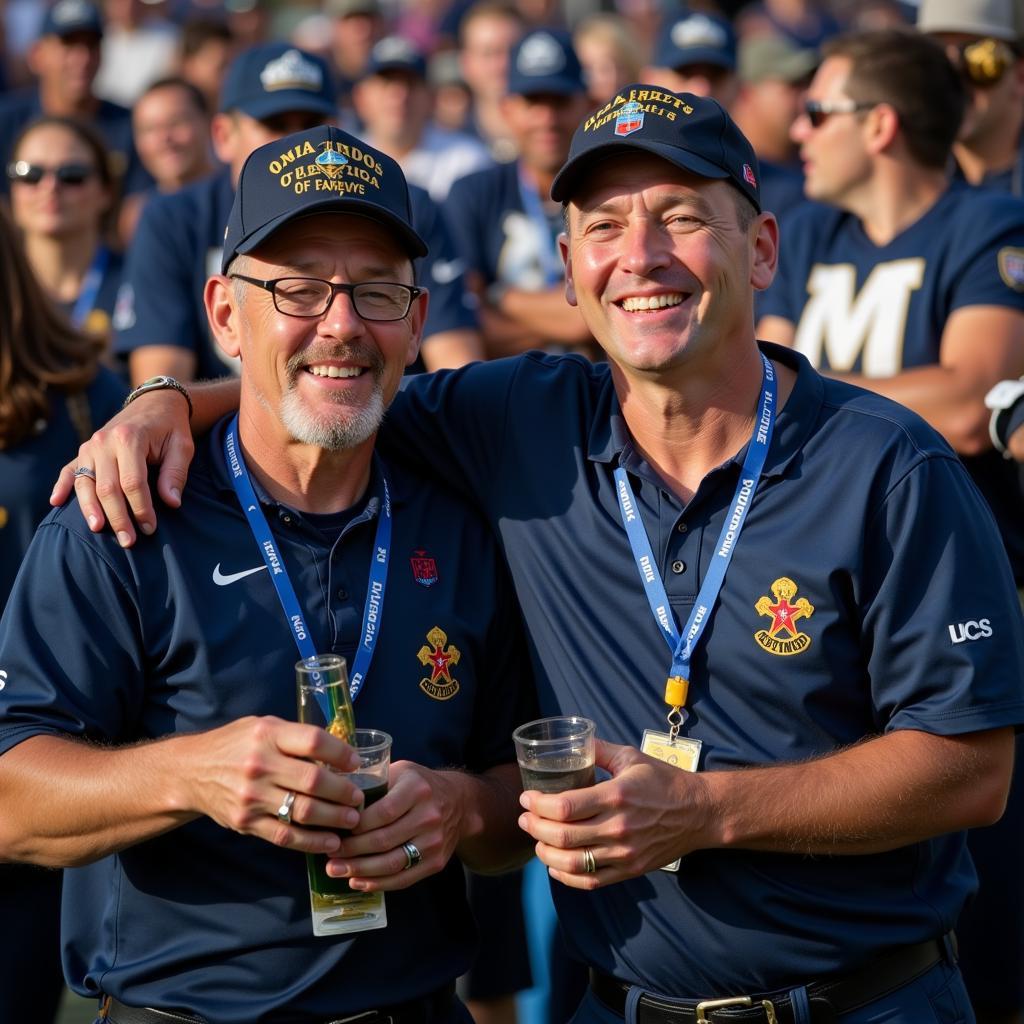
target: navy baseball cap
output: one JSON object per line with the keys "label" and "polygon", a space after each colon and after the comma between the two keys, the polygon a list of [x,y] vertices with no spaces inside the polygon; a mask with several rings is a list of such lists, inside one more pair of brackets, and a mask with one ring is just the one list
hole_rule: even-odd
{"label": "navy baseball cap", "polygon": [[337,112],[331,75],[326,64],[321,58],[286,43],[273,43],[249,48],[240,53],[229,66],[222,86],[220,104],[221,112],[237,110],[258,120],[293,111],[306,111],[333,117]]}
{"label": "navy baseball cap", "polygon": [[725,18],[703,13],[686,13],[663,24],[655,50],[654,66],[673,69],[695,64],[708,64],[730,70],[735,69],[737,62],[737,39],[732,25]]}
{"label": "navy baseball cap", "polygon": [[547,29],[539,29],[529,32],[521,38],[511,51],[509,65],[507,92],[514,95],[533,95],[540,94],[573,95],[586,92],[580,61],[567,34]]}
{"label": "navy baseball cap", "polygon": [[287,223],[295,219],[321,213],[344,213],[365,216],[392,230],[403,247],[413,257],[423,257],[428,248],[413,227],[407,180],[397,162],[335,126],[323,126],[295,133],[256,149],[243,165],[225,233],[221,272],[226,273],[235,255],[249,253]]}
{"label": "navy baseball cap", "polygon": [[373,47],[370,54],[365,75],[371,75],[394,71],[405,72],[425,81],[426,75],[426,59],[424,54],[408,40],[400,36],[388,36],[378,41]]}
{"label": "navy baseball cap", "polygon": [[54,35],[62,37],[77,33],[92,33],[98,36],[103,36],[103,21],[99,8],[88,0],[59,0],[46,11],[40,31],[40,36]]}
{"label": "navy baseball cap", "polygon": [[564,202],[570,198],[587,172],[599,161],[633,150],[651,153],[687,171],[703,177],[729,181],[761,211],[758,162],[752,146],[723,107],[714,99],[638,84],[624,87],[614,98],[587,118],[574,134],[568,159],[553,181],[551,195],[555,201]]}

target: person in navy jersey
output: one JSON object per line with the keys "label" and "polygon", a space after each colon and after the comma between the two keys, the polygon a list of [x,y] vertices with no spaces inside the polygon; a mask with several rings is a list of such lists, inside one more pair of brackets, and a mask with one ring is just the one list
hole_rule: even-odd
{"label": "person in navy jersey", "polygon": [[806,112],[794,124],[794,137],[801,143],[807,197],[830,205],[807,205],[788,221],[777,279],[761,302],[761,335],[793,346],[818,366],[910,406],[937,428],[962,457],[994,511],[1019,584],[1024,582],[1024,526],[1014,468],[992,449],[983,397],[993,384],[1024,369],[1024,203],[1007,196],[972,189],[949,181],[948,160],[966,98],[959,78],[937,43],[910,29],[843,36],[824,47],[825,59],[809,88]]}
{"label": "person in navy jersey", "polygon": [[[556,796],[524,792],[521,822],[549,871],[568,950],[591,969],[591,987],[575,1022],[870,1022],[969,1022],[973,1017],[957,966],[952,928],[976,881],[962,830],[996,821],[1005,803],[1013,755],[1013,730],[1024,722],[1024,632],[1013,579],[991,515],[954,451],[920,416],[880,395],[820,375],[799,352],[754,340],[752,292],[770,285],[779,253],[776,221],[761,209],[755,153],[717,102],[635,84],[581,124],[551,194],[566,205],[566,292],[609,357],[606,365],[538,353],[411,379],[392,406],[382,444],[453,479],[475,499],[499,537],[525,617],[542,711],[584,713],[597,723],[599,783]],[[83,448],[102,468],[100,485],[144,478],[144,456],[165,450],[157,492],[175,504],[183,487],[189,423],[179,395],[154,395]],[[81,479],[75,485],[83,511],[134,539],[125,494]],[[236,388],[217,384],[193,391],[198,421],[208,422],[236,397]],[[142,484],[126,495],[141,527],[156,522],[150,496]],[[56,501],[72,482],[65,467]]]}
{"label": "person in navy jersey", "polygon": [[[49,479],[91,434],[120,408],[126,391],[120,380],[99,365],[101,344],[95,337],[79,333],[57,312],[34,276],[7,211],[0,209],[0,332],[0,614],[5,607],[19,567],[36,528],[48,511]],[[61,874],[29,865],[4,864],[0,866],[0,889],[5,923],[0,942],[0,1005],[9,1019],[53,1024],[63,987],[59,935]]]}
{"label": "person in navy jersey", "polygon": [[[432,483],[373,454],[376,431],[419,342],[428,297],[412,284],[412,259],[423,255],[401,170],[394,161],[336,128],[324,126],[257,148],[242,169],[219,272],[208,281],[205,304],[218,342],[242,360],[243,408],[200,444],[192,482],[204,497],[131,552],[85,527],[73,505],[51,514],[32,542],[0,627],[0,777],[7,813],[0,840],[3,859],[66,867],[63,901],[64,974],[78,993],[98,997],[107,1024],[158,1024],[176,1013],[213,1024],[311,1024],[347,1018],[428,1024],[469,1024],[453,985],[473,959],[475,939],[459,860],[478,870],[499,869],[525,859],[529,845],[516,827],[518,778],[510,731],[534,710],[514,598],[487,526],[438,479]],[[356,767],[352,749],[323,729],[295,723],[294,662],[314,651],[340,653],[350,661],[358,721],[391,733],[394,741],[389,793],[370,808],[341,772]],[[387,893],[388,927],[354,936],[313,936],[303,851],[328,854],[328,873],[348,878],[355,891]],[[294,173],[329,186],[297,193],[284,179],[282,155]]]}
{"label": "person in navy jersey", "polygon": [[[152,180],[139,161],[133,145],[130,110],[94,95],[93,85],[99,66],[103,24],[99,9],[89,0],[58,0],[46,12],[38,39],[34,43],[29,56],[29,65],[39,84],[0,97],[0,158],[5,164],[10,160],[14,141],[24,126],[42,115],[73,117],[90,122],[105,140],[113,167],[124,192],[131,193],[151,187]],[[7,182],[1,186],[6,193]]]}
{"label": "person in navy jersey", "polygon": [[503,102],[507,126],[516,139],[519,152],[517,160],[470,174],[456,182],[443,207],[458,251],[465,262],[469,283],[480,299],[479,315],[485,350],[490,358],[544,346],[590,348],[590,337],[577,312],[567,307],[562,297],[563,273],[556,240],[562,228],[560,208],[547,197],[551,182],[566,156],[572,131],[588,106],[580,64],[567,36],[544,28],[525,33],[513,49],[509,59],[508,93]]}

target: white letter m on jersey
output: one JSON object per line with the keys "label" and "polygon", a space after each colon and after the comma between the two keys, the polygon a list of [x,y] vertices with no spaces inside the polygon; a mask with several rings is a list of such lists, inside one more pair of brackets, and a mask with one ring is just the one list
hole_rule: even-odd
{"label": "white letter m on jersey", "polygon": [[924,258],[910,258],[877,264],[871,271],[859,293],[854,297],[856,270],[852,264],[813,265],[807,282],[808,300],[802,312],[795,336],[795,347],[816,367],[823,367],[825,357],[829,367],[838,372],[850,372],[861,357],[861,372],[867,377],[884,377],[894,375],[902,369],[904,334],[911,295],[922,283],[925,265]]}

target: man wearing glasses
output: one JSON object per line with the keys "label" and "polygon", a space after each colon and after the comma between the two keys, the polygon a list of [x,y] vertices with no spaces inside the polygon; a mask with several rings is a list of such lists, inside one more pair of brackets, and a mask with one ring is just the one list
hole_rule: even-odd
{"label": "man wearing glasses", "polygon": [[[516,826],[518,773],[511,756],[511,730],[530,713],[528,676],[517,611],[495,544],[482,520],[451,497],[444,478],[423,479],[388,463],[374,450],[377,429],[420,342],[428,296],[413,284],[412,259],[424,256],[401,169],[393,160],[338,129],[323,126],[259,147],[244,164],[228,224],[221,270],[206,282],[205,305],[217,343],[241,361],[242,407],[201,443],[192,478],[197,500],[129,554],[112,537],[92,535],[72,507],[54,515],[35,537],[0,636],[3,858],[64,867],[65,974],[78,993],[102,998],[106,1024],[254,1023],[466,1024],[453,982],[474,960],[475,936],[458,859],[474,870],[512,866],[527,842]],[[352,749],[325,730],[296,723],[293,669],[302,640],[349,659],[358,721],[392,734],[394,757],[388,794],[364,811],[360,791],[336,772],[354,769]],[[387,928],[355,934],[313,937],[304,852],[327,853],[357,892],[386,891]]]}

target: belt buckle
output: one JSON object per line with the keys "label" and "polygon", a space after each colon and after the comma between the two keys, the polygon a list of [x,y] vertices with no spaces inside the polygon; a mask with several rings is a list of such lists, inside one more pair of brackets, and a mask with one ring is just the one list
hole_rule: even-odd
{"label": "belt buckle", "polygon": [[[740,1007],[749,1008],[754,1004],[750,996],[740,996],[720,999],[700,1001],[696,1007],[696,1024],[710,1024],[705,1015],[705,1011],[712,1011],[729,1007]],[[770,1000],[761,1000],[761,1005],[765,1012],[767,1024],[778,1024],[774,1006]]]}

